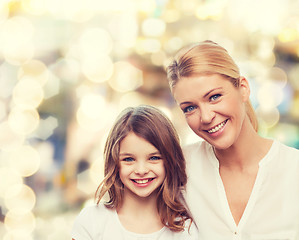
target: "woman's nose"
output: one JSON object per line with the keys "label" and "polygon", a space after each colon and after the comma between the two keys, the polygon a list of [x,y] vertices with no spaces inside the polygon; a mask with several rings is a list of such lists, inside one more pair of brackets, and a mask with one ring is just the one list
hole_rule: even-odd
{"label": "woman's nose", "polygon": [[215,116],[215,112],[209,107],[203,107],[205,108],[201,108],[200,122],[203,124],[207,124],[211,123]]}

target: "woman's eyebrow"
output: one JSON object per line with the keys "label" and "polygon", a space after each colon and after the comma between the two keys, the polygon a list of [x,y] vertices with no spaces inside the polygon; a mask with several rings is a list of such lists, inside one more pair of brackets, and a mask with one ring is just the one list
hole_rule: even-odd
{"label": "woman's eyebrow", "polygon": [[207,92],[204,96],[204,99],[206,97],[212,92],[216,90],[218,90],[222,89],[222,87],[218,87],[218,88],[211,89],[211,90]]}
{"label": "woman's eyebrow", "polygon": [[[217,87],[219,88],[214,88],[210,90],[205,94],[204,94],[203,98],[205,98],[211,93],[214,91],[219,90],[224,88],[221,87]],[[192,102],[190,101],[187,101],[183,102],[179,104],[180,106],[186,104],[192,104]]]}

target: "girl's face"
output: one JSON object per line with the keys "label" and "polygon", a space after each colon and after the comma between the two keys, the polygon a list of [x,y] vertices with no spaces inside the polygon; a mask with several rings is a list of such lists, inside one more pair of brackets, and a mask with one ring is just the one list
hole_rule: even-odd
{"label": "girl's face", "polygon": [[157,193],[157,189],[161,186],[165,178],[165,170],[162,158],[159,151],[150,143],[146,140],[138,136],[135,133],[131,132],[120,142],[120,156],[119,154],[120,168],[119,174],[121,180],[124,185],[125,191],[125,198],[127,194],[132,194],[136,196],[144,198],[148,197],[154,193]]}
{"label": "girl's face", "polygon": [[184,78],[177,82],[173,90],[173,94],[175,99],[184,113],[189,127],[200,137],[207,141],[217,149],[227,149],[235,143],[243,130],[243,123],[246,116],[245,103],[249,98],[250,91],[248,83],[245,78],[240,78],[240,87],[236,88],[229,80],[218,74],[214,74],[210,75],[204,75],[188,77]]}

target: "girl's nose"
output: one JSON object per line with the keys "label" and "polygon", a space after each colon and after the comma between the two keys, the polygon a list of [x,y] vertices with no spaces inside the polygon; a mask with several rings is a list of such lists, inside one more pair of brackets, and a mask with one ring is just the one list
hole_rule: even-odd
{"label": "girl's nose", "polygon": [[135,168],[135,172],[136,174],[143,175],[149,172],[149,169],[146,162],[142,161],[140,161],[136,164]]}

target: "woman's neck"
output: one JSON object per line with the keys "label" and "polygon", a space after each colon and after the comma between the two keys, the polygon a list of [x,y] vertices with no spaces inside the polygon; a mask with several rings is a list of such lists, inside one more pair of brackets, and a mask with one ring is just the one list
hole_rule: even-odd
{"label": "woman's neck", "polygon": [[257,132],[252,127],[250,121],[249,123],[245,121],[244,125],[239,137],[234,144],[227,149],[214,149],[215,154],[218,160],[221,167],[224,167],[237,170],[241,170],[248,169],[253,167],[256,168],[261,159],[266,155],[270,148],[272,144],[272,140],[266,139],[259,136]]}

